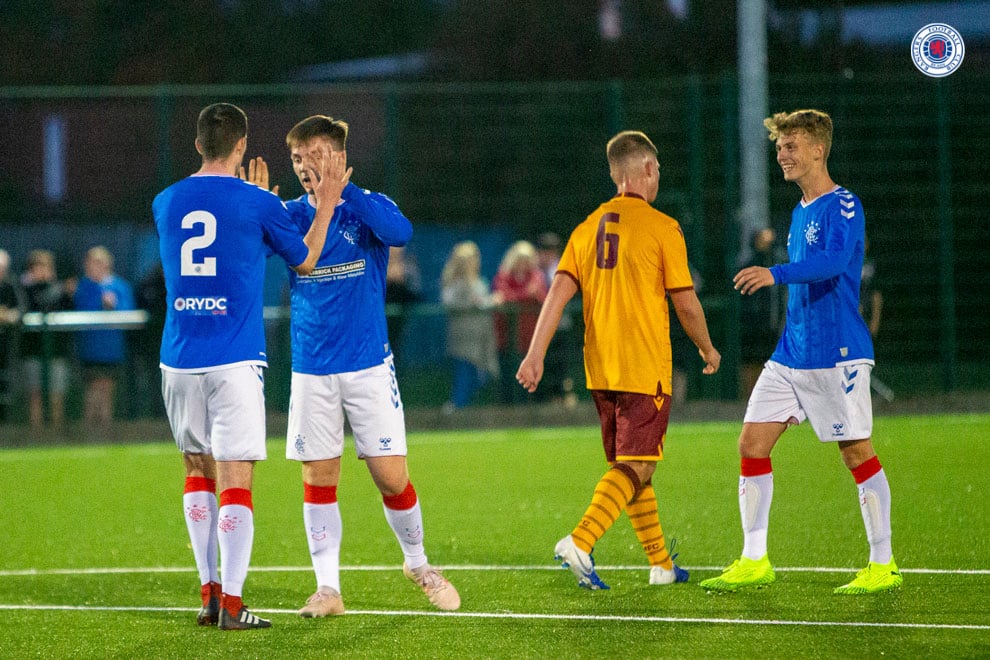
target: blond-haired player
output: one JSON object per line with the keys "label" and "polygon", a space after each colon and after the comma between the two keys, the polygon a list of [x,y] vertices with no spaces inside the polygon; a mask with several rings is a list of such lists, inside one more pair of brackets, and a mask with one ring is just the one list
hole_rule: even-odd
{"label": "blond-haired player", "polygon": [[767,552],[767,533],[773,490],[771,451],[787,428],[807,418],[821,442],[836,442],[843,461],[855,480],[870,550],[869,564],[850,582],[833,590],[838,594],[865,594],[898,588],[903,581],[891,551],[890,491],[887,479],[871,443],[872,423],[870,379],[874,356],[871,335],[858,309],[865,240],[865,218],[859,198],[833,182],[826,167],[834,130],[830,116],[816,109],[776,114],[764,120],[785,180],[798,184],[803,196],[794,210],[787,242],[789,263],[743,268],[734,278],[735,287],[743,296],[776,284],[788,284],[787,316],[782,336],[759,377],[750,396],[739,441],[740,457],[739,504],[744,535],[743,554],[718,576],[700,582],[709,591],[728,591],[768,585],[776,580]]}

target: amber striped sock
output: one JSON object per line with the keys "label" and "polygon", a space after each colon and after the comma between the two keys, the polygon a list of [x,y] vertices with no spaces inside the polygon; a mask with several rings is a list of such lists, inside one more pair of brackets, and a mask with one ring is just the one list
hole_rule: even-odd
{"label": "amber striped sock", "polygon": [[639,486],[638,478],[631,468],[620,464],[607,471],[596,486],[591,503],[577,526],[572,532],[574,543],[579,549],[590,553],[597,542],[614,523],[632,498]]}
{"label": "amber striped sock", "polygon": [[647,482],[635,495],[627,506],[626,511],[638,539],[648,559],[650,566],[660,566],[668,571],[672,569],[672,560],[666,547],[664,534],[659,519],[657,502],[652,484]]}

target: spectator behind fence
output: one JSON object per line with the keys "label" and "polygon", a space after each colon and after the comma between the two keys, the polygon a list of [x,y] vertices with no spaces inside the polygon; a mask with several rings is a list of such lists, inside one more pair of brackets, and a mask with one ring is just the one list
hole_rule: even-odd
{"label": "spectator behind fence", "polygon": [[[125,330],[119,329],[80,330],[77,334],[77,354],[80,360],[85,384],[84,407],[84,422],[92,428],[104,427],[113,420],[114,401],[117,383],[123,374],[123,366],[127,357]],[[88,250],[84,262],[84,276],[80,281],[74,297],[75,309],[81,311],[122,311],[135,309],[134,295],[131,285],[114,273],[113,257],[105,247],[97,246]]]}
{"label": "spectator behind fence", "polygon": [[[64,426],[64,398],[69,378],[69,361],[72,339],[70,333],[58,331],[24,332],[21,343],[25,381],[28,392],[29,418],[32,429],[37,432],[43,430],[45,419],[44,389],[48,391],[48,416],[53,434],[61,433]],[[27,300],[27,311],[45,313],[71,310],[73,306],[72,297],[76,287],[76,281],[73,277],[60,283],[57,278],[54,254],[47,250],[32,250],[27,257],[26,270],[22,276],[21,281]],[[47,370],[47,381],[42,378]]]}
{"label": "spectator behind fence", "polygon": [[[877,270],[876,263],[870,254],[870,240],[865,238],[864,247],[864,259],[861,277],[859,310],[861,315],[866,323],[876,347],[877,336],[880,329],[884,299],[881,288],[877,282]],[[871,388],[886,401],[893,401],[895,397],[894,391],[873,372],[871,376]]]}
{"label": "spectator behind fence", "polygon": [[[672,353],[671,396],[673,406],[679,406],[685,403],[688,397],[689,381],[689,371],[695,368],[697,352],[695,345],[685,331],[676,312],[669,315],[670,323],[670,334]],[[699,272],[689,266],[689,271],[694,284],[695,294],[700,297],[703,289],[703,280]]]}
{"label": "spectator behind fence", "polygon": [[135,370],[136,388],[142,408],[141,412],[161,416],[165,414],[164,402],[161,395],[160,347],[167,310],[167,294],[163,268],[159,262],[139,281],[136,291],[137,307],[148,312],[148,318],[143,328],[134,334],[136,350]]}
{"label": "spectator behind fence", "polygon": [[[775,347],[783,326],[784,319],[785,291],[777,287],[766,287],[749,296],[742,296],[740,302],[740,343],[741,371],[739,397],[747,400],[762,371],[764,363]],[[751,238],[751,255],[749,260],[743,264],[742,268],[754,266],[769,268],[779,261],[775,248],[776,234],[772,228],[764,228],[754,232]]]}
{"label": "spectator behind fence", "polygon": [[877,269],[875,261],[869,252],[870,242],[866,239],[864,245],[864,259],[861,274],[860,299],[860,312],[864,319],[870,332],[871,336],[875,340],[879,331],[882,316],[883,302],[882,289],[878,286],[876,277]]}
{"label": "spectator behind fence", "polygon": [[[570,313],[565,308],[557,330],[548,348],[545,363],[545,369],[541,386],[532,396],[540,401],[563,398],[564,403],[569,407],[576,405],[576,395],[574,391],[574,382],[568,373],[568,364],[571,357],[576,356],[580,349],[575,340],[574,333],[575,322]],[[545,232],[538,237],[536,244],[538,265],[544,276],[545,283],[548,290],[556,273],[562,253],[561,237],[554,232]]]}
{"label": "spectator behind fence", "polygon": [[389,251],[389,257],[386,275],[385,304],[398,306],[397,313],[387,315],[387,332],[396,363],[401,363],[401,357],[395,349],[402,345],[405,324],[410,307],[421,299],[421,279],[419,270],[414,258],[408,255],[405,246],[392,246]]}
{"label": "spectator behind fence", "polygon": [[443,408],[448,411],[469,405],[490,377],[498,377],[499,370],[491,308],[493,304],[487,281],[480,275],[481,257],[479,247],[473,241],[465,241],[455,245],[442,271],[441,290],[442,302],[447,312],[447,354],[454,363],[453,385],[451,399]]}
{"label": "spectator behind fence", "polygon": [[0,249],[0,422],[9,421],[15,390],[19,345],[22,317],[27,308],[25,295],[19,283],[10,274],[10,255],[6,250]]}
{"label": "spectator behind fence", "polygon": [[502,311],[496,311],[494,318],[500,373],[497,401],[502,404],[521,403],[531,399],[530,395],[515,382],[515,366],[527,350],[535,328],[541,305],[546,297],[548,289],[544,274],[539,268],[535,247],[529,241],[517,241],[506,251],[492,285],[494,302],[503,307]]}
{"label": "spectator behind fence", "polygon": [[545,232],[538,237],[536,245],[537,249],[537,259],[540,270],[543,272],[546,285],[548,289],[552,282],[557,270],[561,256],[562,249],[560,236],[552,232]]}

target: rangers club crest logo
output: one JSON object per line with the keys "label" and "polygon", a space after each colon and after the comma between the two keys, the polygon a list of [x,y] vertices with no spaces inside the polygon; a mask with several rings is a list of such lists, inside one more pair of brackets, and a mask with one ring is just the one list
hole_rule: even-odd
{"label": "rangers club crest logo", "polygon": [[965,47],[961,36],[958,31],[948,25],[939,23],[932,23],[921,28],[914,37],[912,43],[912,58],[916,67],[924,74],[933,77],[944,77],[954,72],[962,63],[965,52]]}

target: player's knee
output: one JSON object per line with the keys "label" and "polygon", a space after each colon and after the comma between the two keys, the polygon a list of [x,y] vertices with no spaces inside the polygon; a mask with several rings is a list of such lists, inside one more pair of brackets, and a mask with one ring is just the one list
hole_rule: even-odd
{"label": "player's knee", "polygon": [[747,423],[743,427],[738,443],[739,455],[743,458],[764,458],[769,457],[772,450],[780,436],[787,428],[787,424],[775,423]]}
{"label": "player's knee", "polygon": [[652,478],[656,468],[656,463],[651,461],[622,461],[616,465],[621,465],[635,474],[638,479],[640,485],[644,484]]}
{"label": "player's knee", "polygon": [[840,453],[843,461],[847,468],[854,469],[858,467],[876,455],[870,438],[852,441],[844,441],[839,443]]}
{"label": "player's knee", "polygon": [[331,460],[324,461],[312,461],[304,462],[302,466],[302,477],[304,482],[313,486],[327,487],[328,486],[336,486],[339,479],[339,462]]}

